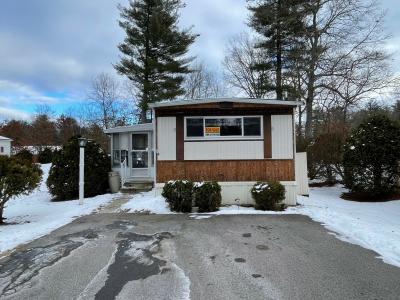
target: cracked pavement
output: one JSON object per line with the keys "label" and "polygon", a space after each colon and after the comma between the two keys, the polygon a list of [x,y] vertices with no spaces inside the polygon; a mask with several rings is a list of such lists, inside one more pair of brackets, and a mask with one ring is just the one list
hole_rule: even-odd
{"label": "cracked pavement", "polygon": [[120,213],[116,214],[96,214],[80,218],[42,238],[19,248],[8,256],[0,259],[0,299],[7,299],[319,299],[397,299],[400,294],[400,269],[384,263],[376,257],[376,253],[337,239],[319,224],[312,221],[307,217],[298,215],[256,215],[216,216],[198,219],[185,215],[141,215]]}

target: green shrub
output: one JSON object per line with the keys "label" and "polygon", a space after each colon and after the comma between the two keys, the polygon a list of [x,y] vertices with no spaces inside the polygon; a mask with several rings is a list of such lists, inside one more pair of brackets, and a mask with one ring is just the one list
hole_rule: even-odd
{"label": "green shrub", "polygon": [[400,173],[399,163],[400,161],[400,127],[398,123],[391,120],[387,117],[383,115],[377,115],[367,119],[355,129],[353,130],[344,147],[344,182],[350,193],[359,194],[364,194],[372,198],[384,197],[397,192]]}
{"label": "green shrub", "polygon": [[220,185],[216,182],[201,182],[199,183],[195,183],[193,188],[194,200],[195,204],[198,208],[200,212],[209,212],[218,211],[221,204],[221,189]]}
{"label": "green shrub", "polygon": [[162,196],[166,198],[166,200],[170,207],[171,211],[180,212],[192,212],[193,187],[193,183],[191,181],[181,180],[175,181],[170,181],[165,184],[163,189]]}
{"label": "green shrub", "polygon": [[283,210],[284,207],[283,202],[285,198],[285,190],[284,186],[280,183],[276,181],[270,181],[266,182],[259,182],[254,185],[251,191],[252,196],[255,201],[255,209],[260,210]]}
{"label": "green shrub", "polygon": [[[75,199],[79,197],[79,147],[77,137],[73,137],[60,151],[56,151],[54,155],[52,164],[47,182],[50,193],[56,198],[53,199],[59,201]],[[100,145],[94,142],[90,141],[85,148],[85,197],[91,197],[106,193],[108,189],[108,173],[110,170],[110,159]]]}
{"label": "green shrub", "polygon": [[38,155],[38,162],[42,164],[47,164],[52,162],[53,156],[54,151],[52,149],[48,148],[45,148],[39,152]]}
{"label": "green shrub", "polygon": [[26,163],[31,164],[33,163],[33,156],[32,152],[26,149],[23,149],[18,152],[18,153],[14,155],[14,159],[15,158]]}
{"label": "green shrub", "polygon": [[0,224],[4,223],[3,212],[6,203],[13,197],[21,195],[28,194],[37,187],[41,179],[42,171],[36,164],[28,164],[23,160],[14,157],[0,156]]}

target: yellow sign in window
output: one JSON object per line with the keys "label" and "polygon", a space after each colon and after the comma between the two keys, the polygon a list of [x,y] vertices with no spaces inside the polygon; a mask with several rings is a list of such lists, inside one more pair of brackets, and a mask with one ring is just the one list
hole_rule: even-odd
{"label": "yellow sign in window", "polygon": [[220,127],[205,127],[205,136],[220,136]]}

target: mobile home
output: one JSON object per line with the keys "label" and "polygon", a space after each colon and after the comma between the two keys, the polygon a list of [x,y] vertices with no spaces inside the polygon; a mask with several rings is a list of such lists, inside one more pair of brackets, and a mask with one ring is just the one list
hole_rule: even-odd
{"label": "mobile home", "polygon": [[256,181],[278,180],[286,187],[286,205],[296,205],[295,154],[294,113],[301,102],[276,100],[231,98],[226,99],[182,100],[155,103],[151,105],[153,119],[152,123],[110,129],[105,132],[111,135],[112,158],[114,170],[119,171],[124,182],[141,181],[152,182],[157,193],[161,192],[163,185],[170,180],[218,181],[222,188],[223,204],[253,204],[250,189]]}

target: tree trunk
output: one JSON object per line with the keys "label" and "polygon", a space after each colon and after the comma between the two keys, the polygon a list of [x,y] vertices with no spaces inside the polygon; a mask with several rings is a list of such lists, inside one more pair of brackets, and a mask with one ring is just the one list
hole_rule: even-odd
{"label": "tree trunk", "polygon": [[3,214],[4,206],[3,204],[0,204],[0,224],[4,224]]}
{"label": "tree trunk", "polygon": [[149,28],[150,24],[150,20],[151,8],[149,4],[147,7],[147,14],[146,27],[145,47],[144,70],[144,74],[143,87],[141,103],[140,108],[141,108],[140,117],[140,123],[144,123],[148,122],[146,117],[148,105],[150,101],[149,96],[150,93],[149,88],[149,84],[150,80],[149,75],[149,68],[150,46],[150,30]]}
{"label": "tree trunk", "polygon": [[297,134],[300,138],[303,134],[302,133],[302,128],[303,128],[302,124],[302,120],[303,112],[300,106],[299,108],[299,112],[298,123]]}
{"label": "tree trunk", "polygon": [[140,123],[146,123],[147,121],[147,113],[146,109],[142,108],[141,110],[140,119]]}
{"label": "tree trunk", "polygon": [[306,139],[310,140],[312,138],[313,134],[312,126],[313,116],[313,110],[314,90],[314,80],[315,82],[313,71],[309,74],[308,79],[307,89],[306,106],[306,116],[305,131],[305,135]]}
{"label": "tree trunk", "polygon": [[277,99],[279,100],[283,100],[282,76],[282,40],[280,24],[281,20],[280,21],[281,7],[281,2],[280,0],[278,1],[277,14],[277,20],[276,41],[276,60],[277,58],[276,65],[276,91]]}
{"label": "tree trunk", "polygon": [[312,31],[313,33],[311,38],[310,61],[308,67],[307,77],[308,77],[307,89],[306,106],[306,114],[305,135],[306,139],[310,140],[313,136],[312,124],[313,120],[313,107],[315,88],[316,75],[315,74],[315,68],[318,58],[318,45],[319,37],[317,21],[317,13],[319,10],[319,8],[313,11],[313,16]]}

